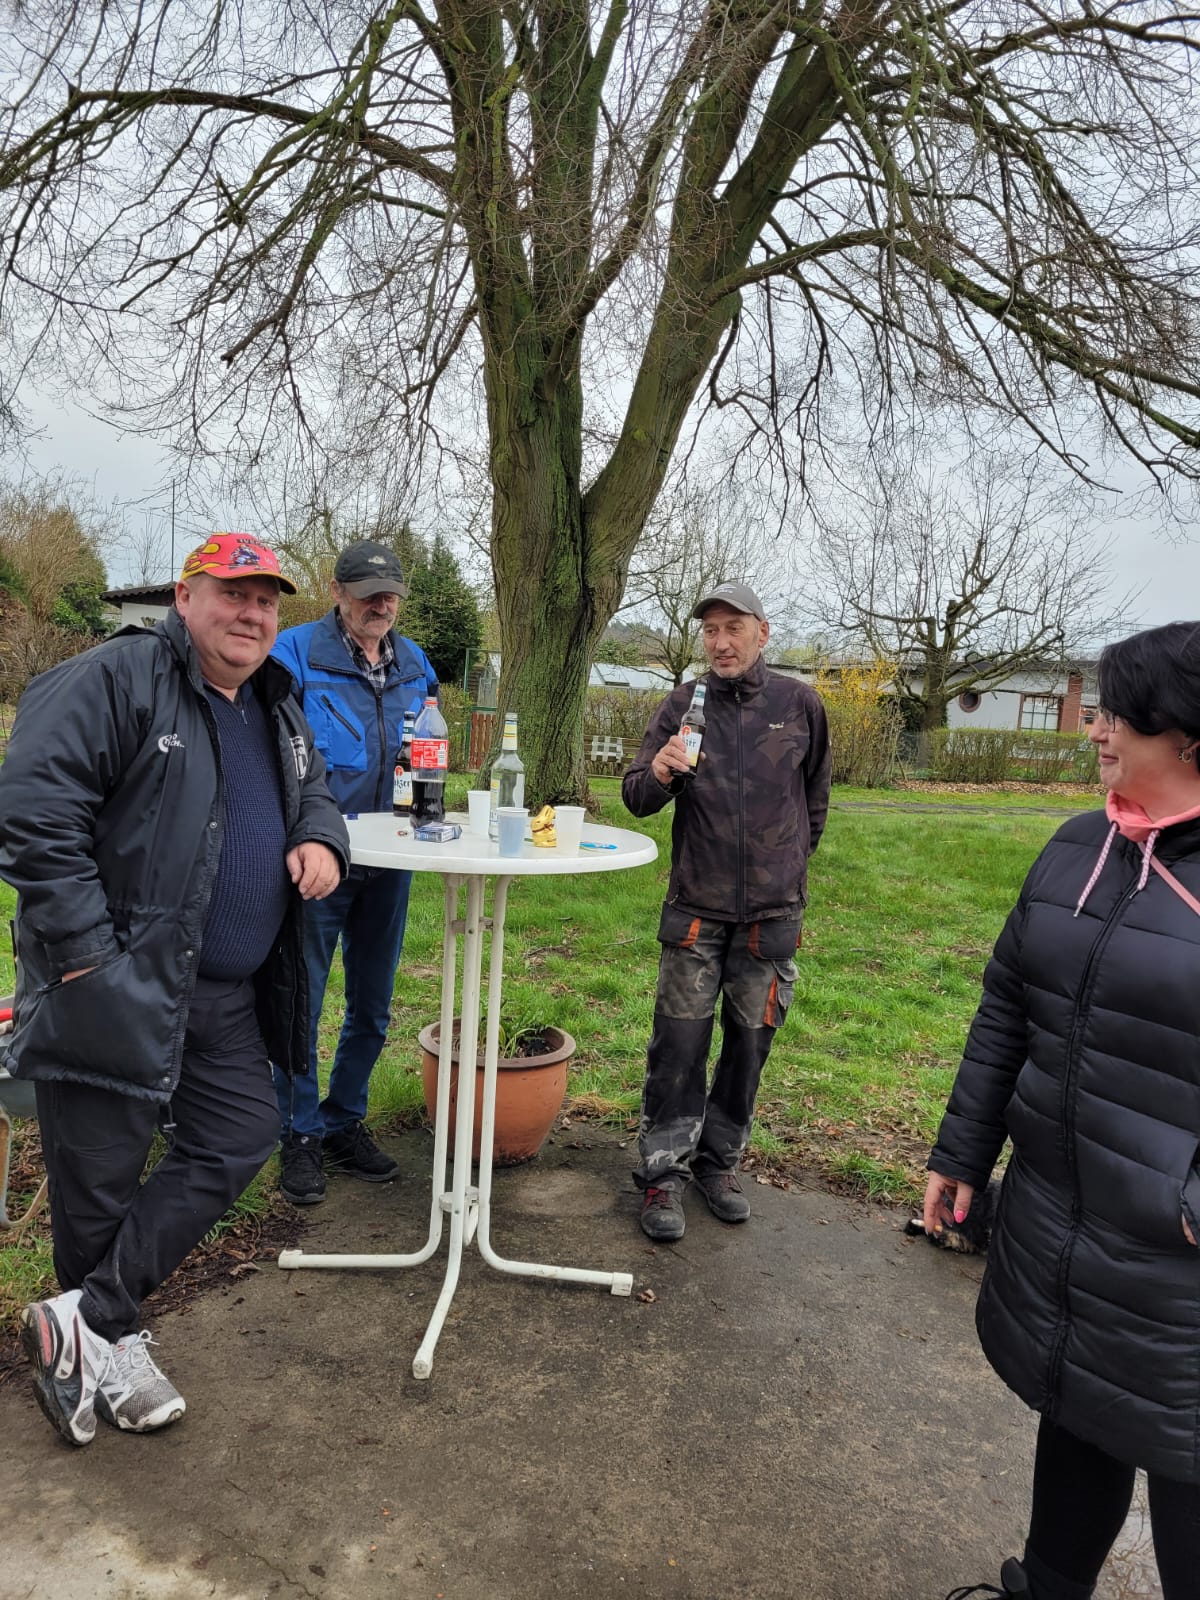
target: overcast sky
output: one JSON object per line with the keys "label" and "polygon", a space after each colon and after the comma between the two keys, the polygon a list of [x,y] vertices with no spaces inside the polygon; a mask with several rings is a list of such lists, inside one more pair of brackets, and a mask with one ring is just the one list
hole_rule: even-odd
{"label": "overcast sky", "polygon": [[[37,473],[63,472],[85,483],[103,505],[119,500],[127,506],[125,517],[131,529],[141,529],[147,516],[163,531],[166,552],[170,522],[170,462],[149,439],[123,435],[78,409],[64,412],[31,396],[25,397],[30,422],[40,436],[28,443],[28,464]],[[1112,590],[1116,593],[1145,586],[1131,613],[1135,625],[1150,626],[1173,620],[1200,617],[1200,532],[1189,542],[1173,543],[1150,530],[1147,520],[1129,517],[1113,521],[1114,551]],[[234,505],[214,504],[206,521],[180,503],[176,517],[175,566],[177,570],[186,552],[211,529],[247,526]],[[109,561],[109,579],[114,586],[133,581],[118,557]],[[251,529],[269,539],[271,530]]]}

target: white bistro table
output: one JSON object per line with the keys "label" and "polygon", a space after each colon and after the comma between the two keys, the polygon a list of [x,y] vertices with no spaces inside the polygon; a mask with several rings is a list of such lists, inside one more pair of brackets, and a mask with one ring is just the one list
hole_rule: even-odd
{"label": "white bistro table", "polygon": [[[440,1247],[444,1215],[450,1218],[448,1260],[441,1292],[412,1366],[415,1378],[429,1378],[435,1348],[458,1283],[463,1249],[474,1240],[484,1260],[497,1270],[518,1276],[599,1285],[618,1295],[631,1294],[632,1275],[510,1260],[497,1254],[490,1243],[490,1205],[505,911],[508,886],[514,877],[579,875],[630,868],[655,861],[658,849],[652,840],[631,830],[584,824],[583,842],[611,848],[565,850],[536,847],[527,839],[518,857],[500,857],[495,843],[466,831],[465,818],[452,815],[465,829],[459,838],[444,844],[416,843],[409,824],[383,812],[348,819],[352,861],[360,865],[443,874],[444,918],[439,1054],[430,1223],[425,1245],[409,1254],[310,1254],[296,1249],[280,1252],[280,1268],[408,1268],[429,1260]],[[489,926],[492,934],[488,983],[480,1158],[477,1185],[471,1183],[475,1074],[469,1066],[477,1057],[481,1006],[483,934]],[[459,939],[462,943],[458,1090],[451,1184],[447,1190],[448,1120]],[[487,879],[494,879],[492,917],[484,915]],[[459,917],[460,889],[466,888],[465,916]]]}

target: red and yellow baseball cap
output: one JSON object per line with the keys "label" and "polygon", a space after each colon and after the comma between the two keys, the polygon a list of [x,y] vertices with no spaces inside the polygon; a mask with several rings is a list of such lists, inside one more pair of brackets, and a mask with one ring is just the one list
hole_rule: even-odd
{"label": "red and yellow baseball cap", "polygon": [[233,579],[259,575],[275,578],[284,593],[297,594],[297,585],[281,573],[278,558],[274,551],[254,536],[243,532],[218,532],[210,535],[206,541],[186,557],[180,576],[182,583],[202,572],[218,578]]}

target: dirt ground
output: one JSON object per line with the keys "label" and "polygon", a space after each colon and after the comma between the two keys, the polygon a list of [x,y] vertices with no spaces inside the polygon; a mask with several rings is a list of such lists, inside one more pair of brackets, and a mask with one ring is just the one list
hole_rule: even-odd
{"label": "dirt ground", "polygon": [[[633,1600],[940,1600],[953,1585],[996,1580],[1002,1556],[1021,1551],[1035,1421],[989,1372],[974,1340],[972,1309],[981,1265],[902,1237],[899,1215],[803,1183],[788,1191],[756,1184],[750,1224],[724,1228],[689,1194],[687,1234],[679,1246],[652,1248],[637,1229],[630,1153],[614,1135],[561,1129],[536,1163],[497,1174],[492,1240],[505,1255],[632,1272],[634,1297],[502,1277],[469,1251],[429,1382],[414,1381],[410,1365],[442,1280],[442,1257],[409,1272],[284,1272],[269,1262],[155,1320],[159,1359],[188,1399],[186,1419],[160,1435],[136,1438],[103,1428],[84,1451],[60,1443],[19,1382],[0,1389],[0,1458],[3,1482],[0,1600]],[[414,1132],[393,1141],[405,1181],[379,1188],[336,1179],[302,1242],[305,1249],[411,1250],[425,1237],[431,1139]],[[1147,1600],[1154,1595],[1137,1517],[1099,1593],[1103,1600]]]}

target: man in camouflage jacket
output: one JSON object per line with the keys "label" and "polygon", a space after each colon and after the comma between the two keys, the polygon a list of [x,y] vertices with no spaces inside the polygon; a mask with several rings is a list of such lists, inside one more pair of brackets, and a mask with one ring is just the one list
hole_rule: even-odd
{"label": "man in camouflage jacket", "polygon": [[[675,800],[670,878],[658,936],[662,948],[642,1107],[635,1181],[644,1194],[640,1226],[654,1240],[676,1240],[684,1234],[683,1190],[694,1177],[714,1215],[729,1223],[744,1222],[751,1212],[736,1171],[749,1137],[760,1074],[792,998],[806,889],[807,864],[825,824],[830,782],[829,740],[823,706],[809,685],[769,672],[761,655],[770,631],[759,597],[744,585],[723,582],[695,606],[708,662],[706,720],[699,762],[693,774],[679,730],[695,686],[678,686],[659,706],[622,785],[623,802],[635,816],[648,816]],[[707,1066],[717,994],[722,994],[722,1043],[710,1089]]]}

